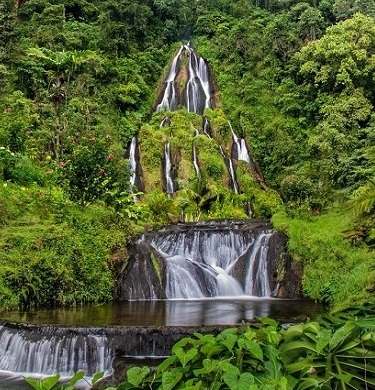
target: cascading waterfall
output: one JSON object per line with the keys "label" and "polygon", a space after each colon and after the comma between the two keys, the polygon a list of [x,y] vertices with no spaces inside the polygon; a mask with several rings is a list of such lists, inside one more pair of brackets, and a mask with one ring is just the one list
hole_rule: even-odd
{"label": "cascading waterfall", "polygon": [[170,143],[168,142],[165,146],[164,150],[165,174],[166,186],[166,190],[167,194],[172,195],[175,191],[173,179],[172,174],[172,165],[171,158]]}
{"label": "cascading waterfall", "polygon": [[235,148],[234,158],[238,160],[246,161],[249,164],[251,164],[250,156],[249,155],[245,140],[244,138],[239,138],[235,133],[232,127],[230,122],[228,122],[231,130]]}
{"label": "cascading waterfall", "polygon": [[209,118],[203,117],[203,131],[205,135],[209,138],[212,138],[211,128],[210,123],[208,119]]}
{"label": "cascading waterfall", "polygon": [[139,272],[143,272],[137,264],[147,264],[147,259],[138,260],[131,264],[125,273],[123,281],[125,299],[185,299],[229,296],[233,297],[244,296],[271,297],[272,293],[270,278],[271,273],[270,264],[270,257],[275,255],[269,253],[275,233],[267,228],[257,229],[253,231],[242,229],[240,225],[229,228],[222,228],[219,222],[207,222],[199,225],[195,224],[190,230],[188,225],[181,225],[181,229],[177,226],[171,231],[165,232],[161,231],[144,235],[137,243],[136,253],[150,251],[153,265],[157,258],[159,270],[156,285],[152,289],[152,295],[150,295],[150,278],[143,288],[137,280]]}
{"label": "cascading waterfall", "polygon": [[178,71],[180,56],[183,51],[185,47],[183,44],[178,52],[174,58],[172,62],[171,68],[167,77],[165,81],[165,88],[163,96],[161,102],[156,106],[156,111],[166,110],[171,111],[176,109],[178,105],[177,98],[177,94],[175,82],[176,77],[178,73]]}
{"label": "cascading waterfall", "polygon": [[189,53],[189,79],[186,88],[186,105],[189,112],[193,112],[203,114],[204,109],[210,108],[210,102],[211,98],[209,77],[207,64],[202,57],[198,57],[192,48],[188,47]]}
{"label": "cascading waterfall", "polygon": [[[166,259],[166,272],[167,276],[166,297],[170,299],[175,298],[197,298],[221,296],[239,296],[244,295],[270,297],[270,289],[265,287],[269,284],[267,270],[267,253],[265,249],[272,234],[270,231],[263,232],[257,239],[248,241],[245,237],[239,237],[236,233],[230,232],[211,233],[197,232],[191,240],[183,234],[153,240],[152,245]],[[245,289],[240,284],[231,274],[237,261],[244,253],[248,257],[247,262]],[[255,282],[250,286],[246,283],[260,277],[261,289]],[[258,269],[261,263],[262,269]]]}
{"label": "cascading waterfall", "polygon": [[111,366],[113,355],[112,347],[108,345],[106,336],[87,334],[72,334],[56,335],[46,327],[47,333],[41,334],[26,331],[21,332],[17,329],[9,328],[5,326],[0,326],[0,366],[2,370],[24,373],[33,373],[54,374],[58,372],[63,375],[71,375],[80,370],[84,370],[86,375],[92,375],[97,372],[102,371],[108,371]]}
{"label": "cascading waterfall", "polygon": [[197,157],[196,148],[194,144],[193,145],[193,150],[192,148],[193,156],[193,162],[194,168],[196,172],[197,177],[200,177],[200,171]]}
{"label": "cascading waterfall", "polygon": [[236,179],[235,172],[232,159],[231,158],[227,158],[229,159],[227,160],[229,165],[229,171],[231,178],[233,189],[233,191],[237,194],[239,193],[238,184]]}
{"label": "cascading waterfall", "polygon": [[137,141],[136,137],[133,137],[131,141],[129,152],[129,160],[130,180],[131,185],[133,188],[136,184],[137,174],[137,166],[136,153]]}
{"label": "cascading waterfall", "polygon": [[[164,91],[160,102],[156,107],[156,112],[164,110],[172,111],[177,109],[179,105],[185,105],[188,111],[203,114],[204,109],[211,108],[211,89],[208,66],[204,59],[198,56],[188,42],[188,44],[182,45],[172,61],[171,67],[165,82]],[[187,52],[189,57],[188,62],[188,79],[186,80],[185,95],[185,101],[180,101],[180,97],[176,87],[180,69],[181,58],[185,51]]]}
{"label": "cascading waterfall", "polygon": [[271,296],[271,290],[269,280],[267,276],[268,274],[267,253],[269,249],[269,233],[262,233],[257,239],[256,246],[257,250],[251,252],[248,265],[248,269],[246,274],[245,287],[245,294],[250,295],[267,296]]}
{"label": "cascading waterfall", "polygon": [[227,157],[224,152],[222,146],[219,146],[219,151],[223,158],[226,163],[230,177],[232,186],[232,190],[237,194],[238,194],[239,190],[235,172],[232,159]]}

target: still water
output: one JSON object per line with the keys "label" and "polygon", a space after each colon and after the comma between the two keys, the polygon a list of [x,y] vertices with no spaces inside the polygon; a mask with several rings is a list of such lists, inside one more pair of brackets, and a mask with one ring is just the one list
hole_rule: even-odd
{"label": "still water", "polygon": [[0,314],[0,318],[6,321],[63,326],[167,326],[222,325],[237,324],[259,317],[268,316],[281,321],[292,322],[301,321],[307,317],[312,318],[323,311],[323,306],[310,301],[274,299],[251,299],[247,297],[243,299],[224,299],[186,300],[130,301],[117,304],[113,304],[72,308],[48,309],[26,312],[8,312]]}
{"label": "still water", "polygon": [[[297,322],[314,317],[325,310],[322,306],[310,301],[274,299],[252,299],[245,298],[227,299],[223,298],[217,299],[193,300],[130,301],[117,304],[112,304],[71,308],[48,309],[26,312],[10,312],[0,313],[0,319],[4,321],[30,323],[42,325],[69,326],[91,326],[95,327],[114,326],[134,327],[141,326],[181,326],[224,325],[239,324],[258,317],[268,316],[284,322]],[[31,388],[22,380],[25,374],[4,372],[0,369],[0,390],[26,390]],[[83,384],[83,389],[88,387]]]}

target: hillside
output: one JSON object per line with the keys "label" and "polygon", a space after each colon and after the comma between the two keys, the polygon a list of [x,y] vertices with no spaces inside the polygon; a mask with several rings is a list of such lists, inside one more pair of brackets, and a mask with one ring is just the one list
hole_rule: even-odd
{"label": "hillside", "polygon": [[[374,122],[375,84],[375,1],[345,0],[190,1],[144,0],[140,1],[32,0],[20,1],[2,0],[0,6],[0,304],[2,308],[83,304],[110,300],[116,275],[126,258],[125,244],[141,231],[179,220],[247,217],[249,203],[256,218],[270,218],[275,226],[289,234],[291,255],[304,265],[304,292],[308,296],[337,308],[374,300],[375,189],[375,126]],[[240,189],[235,193],[230,189],[228,173],[212,140],[200,136],[194,141],[190,123],[198,125],[199,118],[181,107],[172,114],[175,134],[172,144],[181,148],[180,182],[174,197],[168,197],[158,181],[161,143],[170,134],[170,129],[159,130],[164,113],[154,112],[162,83],[181,44],[189,42],[207,62],[215,79],[216,105],[204,112],[225,152],[229,154],[232,127],[248,146],[252,158],[262,176],[260,181],[241,160],[236,166]],[[136,133],[140,135],[144,151],[141,157],[148,168],[145,177],[145,193],[138,193],[130,186],[129,163],[125,152]],[[193,165],[184,164],[184,156],[191,158],[193,141],[201,148],[204,178],[196,181]]]}

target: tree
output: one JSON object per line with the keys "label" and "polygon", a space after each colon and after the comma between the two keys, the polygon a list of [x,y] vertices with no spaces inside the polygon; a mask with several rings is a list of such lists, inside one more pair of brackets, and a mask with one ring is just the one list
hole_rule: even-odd
{"label": "tree", "polygon": [[315,96],[320,92],[339,93],[346,89],[363,88],[365,96],[369,97],[371,102],[375,102],[375,94],[374,90],[375,84],[375,19],[357,13],[353,18],[342,22],[327,29],[326,33],[321,39],[311,42],[301,49],[300,53],[295,56],[300,66],[300,73],[304,82],[310,84],[315,92]]}

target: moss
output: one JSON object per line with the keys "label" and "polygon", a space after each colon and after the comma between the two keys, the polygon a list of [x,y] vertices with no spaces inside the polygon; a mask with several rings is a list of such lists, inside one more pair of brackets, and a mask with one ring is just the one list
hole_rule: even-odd
{"label": "moss", "polygon": [[163,282],[162,265],[161,259],[156,256],[152,253],[150,257],[155,271],[158,278],[160,284],[164,283]]}

